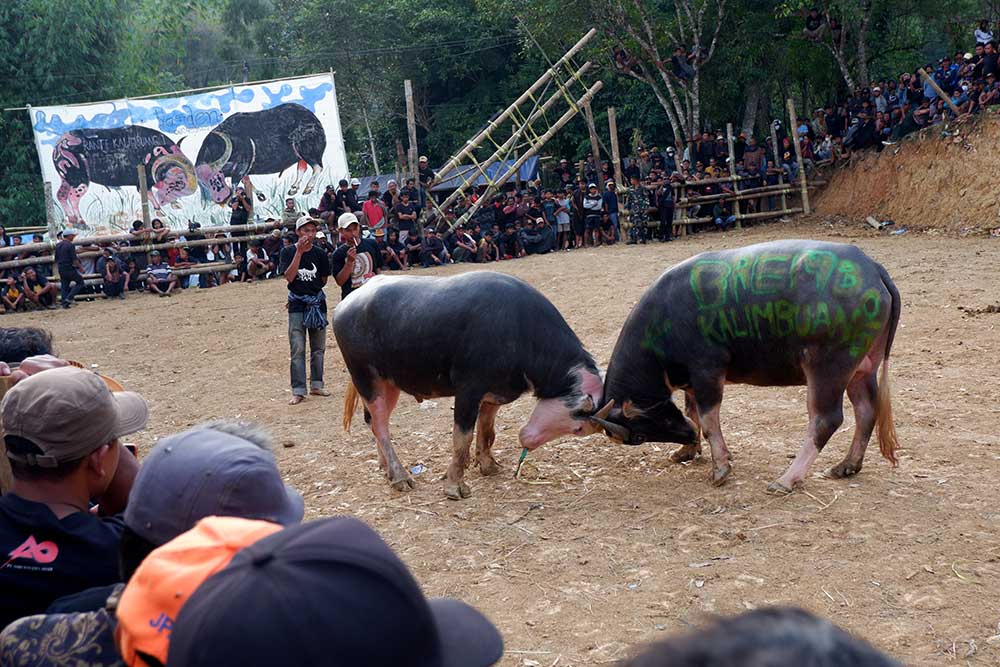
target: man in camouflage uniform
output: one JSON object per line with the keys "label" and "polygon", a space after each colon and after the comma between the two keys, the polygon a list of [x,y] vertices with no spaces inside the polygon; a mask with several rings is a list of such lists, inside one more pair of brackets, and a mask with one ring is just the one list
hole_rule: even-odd
{"label": "man in camouflage uniform", "polygon": [[647,233],[648,210],[650,206],[649,192],[642,186],[638,175],[632,175],[630,179],[631,184],[626,193],[626,207],[629,212],[630,227],[628,244],[646,243]]}

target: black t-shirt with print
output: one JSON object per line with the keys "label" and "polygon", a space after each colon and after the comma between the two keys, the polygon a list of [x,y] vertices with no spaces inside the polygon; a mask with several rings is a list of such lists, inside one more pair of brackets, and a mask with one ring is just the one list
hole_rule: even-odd
{"label": "black t-shirt with print", "polygon": [[[323,279],[329,276],[331,272],[330,262],[324,251],[314,245],[309,251],[305,252],[301,256],[296,278],[287,284],[289,292],[301,296],[314,296],[323,290]],[[278,273],[283,275],[295,257],[296,247],[292,245],[282,249],[279,258]],[[306,308],[304,304],[297,302],[289,302],[289,312],[304,312]],[[324,304],[323,311],[327,312]]]}
{"label": "black t-shirt with print", "polygon": [[0,628],[21,617],[41,613],[56,599],[92,587],[116,583],[121,580],[118,563],[119,543],[125,525],[118,517],[100,518],[85,512],[77,512],[59,520],[46,505],[26,500],[11,493],[0,497],[0,550],[3,560],[0,569]]}
{"label": "black t-shirt with print", "polygon": [[[381,265],[381,252],[376,242],[371,239],[361,239],[357,247],[357,255],[352,274],[341,287],[341,295],[343,299],[373,276]],[[336,249],[331,258],[330,274],[336,277],[345,266],[349,247],[346,243]]]}

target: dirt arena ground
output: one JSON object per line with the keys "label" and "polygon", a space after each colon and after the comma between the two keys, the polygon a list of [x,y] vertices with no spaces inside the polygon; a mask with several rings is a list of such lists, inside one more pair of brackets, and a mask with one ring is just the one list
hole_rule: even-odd
{"label": "dirt arena ground", "polygon": [[273,431],[280,468],[307,499],[307,519],[349,512],[371,523],[410,565],[430,596],[458,596],[483,610],[501,628],[507,644],[502,666],[612,664],[643,643],[695,626],[711,614],[730,614],[770,604],[799,604],[872,641],[910,665],[1000,665],[1000,428],[1000,315],[987,309],[999,301],[1000,238],[917,235],[885,236],[857,225],[814,218],[727,233],[694,235],[674,244],[587,250],[496,265],[533,283],[555,303],[603,367],[629,309],[662,269],[703,250],[789,237],[855,242],[889,269],[903,296],[903,314],[892,355],[895,415],[903,450],[901,467],[892,471],[873,445],[861,474],[849,480],[825,480],[817,472],[840,461],[850,441],[851,415],[822,455],[804,490],[780,499],[764,492],[790,461],[803,437],[806,419],[803,389],[729,387],[723,406],[723,426],[734,455],[734,477],[722,489],[710,486],[708,459],[677,466],[668,461],[669,446],[620,447],[600,436],[550,443],[531,455],[525,480],[513,480],[517,432],[534,403],[528,396],[500,411],[496,449],[504,474],[486,479],[470,468],[473,497],[460,503],[443,499],[441,479],[449,458],[452,400],[402,401],[392,420],[398,451],[406,466],[426,465],[414,492],[394,493],[378,470],[373,439],[358,415],[350,436],[340,430],[344,365],[330,335],[325,376],[334,396],[289,407],[284,287],[280,281],[185,293],[169,300],[138,296],[125,302],[82,304],[73,311],[6,316],[2,325],[39,325],[52,329],[61,355],[93,365],[145,395],[152,404],[151,427],[137,439],[141,447],[203,420],[223,417],[259,421]]}

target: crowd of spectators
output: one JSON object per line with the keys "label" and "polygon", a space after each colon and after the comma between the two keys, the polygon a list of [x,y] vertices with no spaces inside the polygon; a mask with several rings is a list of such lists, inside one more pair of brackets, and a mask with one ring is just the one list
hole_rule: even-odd
{"label": "crowd of spectators", "polygon": [[[428,599],[405,564],[373,529],[346,515],[304,522],[304,497],[283,480],[266,430],[237,421],[210,421],[163,438],[141,456],[123,440],[148,425],[148,401],[103,377],[53,356],[51,335],[39,329],[4,329],[0,331],[2,449],[13,475],[0,489],[0,548],[7,556],[0,570],[0,667],[113,666],[350,665],[490,667],[504,656],[503,635],[480,611],[457,599]],[[649,667],[746,664],[884,667],[899,665],[866,643],[801,610],[772,607],[715,623],[644,648],[622,665]]]}

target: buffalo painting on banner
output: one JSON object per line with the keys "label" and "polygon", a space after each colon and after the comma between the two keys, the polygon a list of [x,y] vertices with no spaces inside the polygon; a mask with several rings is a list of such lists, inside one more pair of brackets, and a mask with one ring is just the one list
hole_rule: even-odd
{"label": "buffalo painting on banner", "polygon": [[139,169],[145,174],[151,216],[161,218],[169,227],[186,228],[191,221],[206,225],[228,223],[235,188],[253,185],[255,217],[279,217],[287,196],[295,198],[297,210],[304,211],[317,205],[325,186],[349,176],[332,73],[256,84],[233,86],[180,97],[134,100],[123,99],[83,105],[34,107],[29,110],[44,181],[51,184],[58,227],[73,227],[86,233],[114,233],[130,229],[133,220],[142,218]]}

